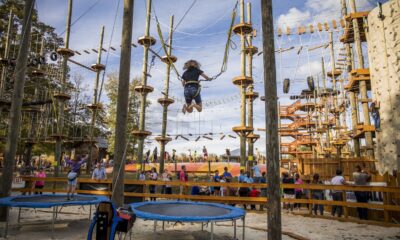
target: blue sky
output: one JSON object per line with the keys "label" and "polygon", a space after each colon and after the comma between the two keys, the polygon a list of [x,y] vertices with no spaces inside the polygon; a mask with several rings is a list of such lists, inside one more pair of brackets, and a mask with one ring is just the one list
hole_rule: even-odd
{"label": "blue sky", "polygon": [[[230,50],[228,71],[214,81],[203,84],[202,99],[205,106],[203,112],[184,115],[180,112],[183,99],[183,88],[172,71],[171,75],[170,94],[178,100],[169,108],[168,127],[167,133],[180,134],[224,133],[234,135],[231,131],[232,126],[240,125],[240,109],[239,89],[230,82],[232,78],[240,75],[240,45],[238,36],[232,36],[238,48]],[[189,59],[197,59],[202,65],[202,69],[210,76],[217,74],[221,66],[228,28],[230,23],[232,9],[237,1],[231,0],[197,0],[194,6],[176,30],[173,39],[173,55],[178,56],[177,68],[182,72],[182,64]],[[328,43],[328,32],[322,31],[322,33],[276,37],[275,47],[288,48],[294,46],[293,50],[276,55],[278,90],[280,104],[289,104],[289,95],[298,93],[306,87],[306,77],[311,74],[315,75],[321,72],[321,57],[324,56],[326,69],[330,70],[329,48],[309,51],[309,54],[304,50],[296,54],[301,45],[305,48]],[[107,72],[119,71],[119,46],[121,41],[122,15],[123,0],[121,0],[118,8],[118,0],[87,0],[73,2],[73,20],[77,18],[95,3],[97,3],[91,10],[72,26],[70,48],[80,51],[87,49],[97,49],[101,25],[105,26],[105,46],[106,50],[110,44],[118,50],[109,54],[107,68]],[[340,0],[273,0],[273,7],[275,28],[288,26],[295,29],[299,26],[340,20]],[[155,100],[161,96],[166,69],[165,65],[156,59],[148,84],[154,87],[155,91],[148,96],[152,103],[148,110],[146,121],[149,125],[147,129],[158,135],[161,130],[161,106]],[[67,10],[67,0],[37,0],[37,6],[40,20],[55,27],[58,33],[64,32]],[[170,15],[174,15],[176,24],[191,4],[193,0],[153,0],[153,7],[162,25],[164,39],[167,35]],[[202,139],[197,142],[181,140],[171,142],[167,146],[167,150],[174,148],[181,152],[185,152],[189,149],[199,150],[205,145],[210,152],[223,153],[226,148],[236,149],[239,145],[239,139],[226,138],[222,141],[215,134],[213,141]],[[136,0],[134,10],[133,43],[144,34],[146,6],[144,0]],[[257,35],[252,44],[262,49],[260,10],[260,1],[252,0],[252,18],[253,26],[257,31]],[[255,55],[253,73],[256,91],[263,95],[263,85],[262,56]],[[140,46],[132,50],[131,77],[140,76],[142,62],[143,50]],[[254,108],[254,128],[265,128],[264,103],[257,99]],[[81,74],[85,79],[86,89],[92,94],[95,75],[86,70],[72,66],[72,74]],[[74,57],[74,59],[86,65],[95,63],[97,55],[93,53]],[[282,78],[291,78],[291,84],[290,94],[284,94],[282,93]],[[374,7],[368,0],[357,0],[358,10],[367,10]],[[154,19],[151,20],[151,35],[158,40],[153,49],[158,50],[160,46]],[[338,41],[341,31],[339,27],[340,31],[334,32],[336,54],[341,47]],[[264,150],[265,142],[265,134],[261,132],[262,137],[255,146]],[[112,30],[114,18],[117,13],[117,18],[113,35]],[[157,146],[156,142],[152,141],[147,147]],[[108,102],[104,93],[101,101]],[[103,64],[107,57],[103,54]],[[236,22],[240,21],[237,15]],[[189,137],[193,140],[197,137]]]}

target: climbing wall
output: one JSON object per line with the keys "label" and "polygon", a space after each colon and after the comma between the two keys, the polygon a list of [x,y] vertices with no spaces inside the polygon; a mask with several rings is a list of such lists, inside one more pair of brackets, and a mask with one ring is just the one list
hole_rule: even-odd
{"label": "climbing wall", "polygon": [[367,35],[369,60],[371,77],[371,84],[373,95],[373,100],[376,100],[380,105],[381,127],[382,131],[377,133],[375,148],[376,152],[376,158],[379,163],[377,167],[381,174],[387,172],[390,174],[395,170],[399,169],[400,163],[400,0],[392,0],[382,5],[382,10],[378,7],[372,10],[368,16],[368,22],[369,30]]}

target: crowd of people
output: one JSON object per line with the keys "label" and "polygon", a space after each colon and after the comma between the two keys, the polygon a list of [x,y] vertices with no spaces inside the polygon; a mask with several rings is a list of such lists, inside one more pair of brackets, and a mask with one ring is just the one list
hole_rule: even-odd
{"label": "crowd of people", "polygon": [[[267,188],[244,187],[214,186],[202,186],[199,176],[194,176],[191,180],[200,184],[191,186],[191,188],[181,185],[179,189],[179,194],[222,196],[257,197],[267,197]],[[341,170],[336,170],[336,176],[324,183],[320,178],[319,174],[315,173],[311,179],[303,180],[298,172],[291,175],[287,172],[282,173],[281,184],[306,184],[321,185],[325,184],[334,185],[352,185],[363,186],[368,185],[371,179],[371,175],[359,166],[357,166],[353,175],[353,183],[347,182],[343,176]],[[139,180],[162,181],[166,183],[159,189],[157,185],[150,184],[148,189],[151,194],[159,192],[163,194],[173,194],[172,185],[167,182],[176,181],[185,182],[189,181],[189,175],[186,169],[185,165],[181,165],[181,170],[175,173],[169,172],[166,168],[160,175],[154,167],[148,172],[142,171],[138,173]],[[226,166],[221,174],[217,169],[208,179],[209,182],[222,183],[229,183],[233,182],[244,183],[267,183],[266,172],[261,172],[256,160],[250,169],[251,171],[240,170],[240,176],[234,177]],[[298,187],[292,188],[282,187],[282,199],[305,199],[324,200],[343,201],[344,196],[342,190],[330,189],[332,190],[316,189],[311,190]],[[88,159],[88,155],[76,155],[73,160],[65,156],[64,161],[69,169],[67,176],[67,200],[73,200],[76,191],[77,179],[81,169]],[[46,170],[44,167],[40,167],[36,170],[30,175],[44,180],[36,180],[32,185],[32,191],[36,194],[41,194],[45,184]],[[107,174],[105,168],[102,163],[98,162],[92,172],[91,179],[100,181],[107,179]],[[321,204],[303,204],[315,215],[324,215],[324,206]],[[370,192],[356,191],[354,194],[357,202],[363,203],[367,203],[370,198]],[[290,212],[295,209],[300,210],[303,205],[299,203],[283,203],[283,208]],[[341,217],[343,214],[343,206],[332,205],[331,210],[331,215]],[[357,208],[358,214],[360,219],[368,219],[368,208]],[[265,206],[261,204],[258,209],[263,211]],[[251,205],[250,209],[255,210],[257,205]],[[155,201],[156,197],[151,197],[150,200]],[[246,203],[242,206],[247,209]]]}

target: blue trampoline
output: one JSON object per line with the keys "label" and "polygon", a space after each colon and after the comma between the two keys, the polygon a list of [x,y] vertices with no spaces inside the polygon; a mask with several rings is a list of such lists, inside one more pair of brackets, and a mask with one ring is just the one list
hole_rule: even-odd
{"label": "blue trampoline", "polygon": [[222,204],[197,202],[177,201],[156,201],[152,202],[144,202],[129,204],[137,217],[146,220],[150,220],[154,221],[154,237],[157,225],[157,221],[162,221],[164,229],[164,222],[198,222],[202,223],[202,231],[203,229],[203,223],[211,223],[211,239],[213,239],[214,222],[233,221],[234,231],[234,239],[236,239],[236,220],[241,219],[243,220],[243,240],[245,236],[245,216],[246,212],[242,209]]}
{"label": "blue trampoline", "polygon": [[[109,201],[108,197],[103,196],[93,195],[75,195],[74,200],[67,200],[67,194],[56,194],[58,195],[50,194],[45,194],[41,195],[28,195],[12,196],[8,197],[0,198],[0,206],[15,207],[19,207],[18,218],[18,223],[20,222],[21,208],[53,208],[52,226],[52,230],[54,233],[54,227],[55,221],[59,212],[57,207],[72,206],[95,205],[105,201]],[[91,207],[89,211],[91,212]]]}

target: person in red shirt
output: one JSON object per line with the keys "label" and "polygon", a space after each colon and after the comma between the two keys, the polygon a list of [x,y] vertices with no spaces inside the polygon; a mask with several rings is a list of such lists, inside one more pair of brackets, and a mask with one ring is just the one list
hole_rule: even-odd
{"label": "person in red shirt", "polygon": [[[179,174],[179,181],[184,183],[188,181],[188,174],[187,174],[185,165],[182,165],[181,168],[181,170]],[[180,188],[180,194],[186,194],[186,186],[181,185]]]}
{"label": "person in red shirt", "polygon": [[[249,193],[249,197],[259,197],[260,195],[260,191],[257,190],[257,188],[253,187],[251,191]],[[251,210],[256,210],[256,207],[253,203],[251,206]]]}

